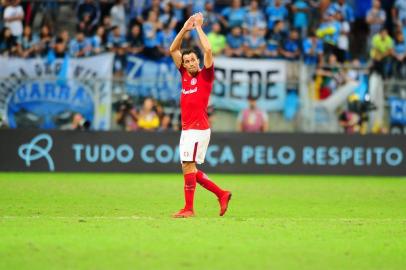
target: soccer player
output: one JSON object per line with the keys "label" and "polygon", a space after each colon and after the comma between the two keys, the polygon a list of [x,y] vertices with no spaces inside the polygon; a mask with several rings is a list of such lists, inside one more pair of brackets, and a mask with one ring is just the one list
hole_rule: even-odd
{"label": "soccer player", "polygon": [[[231,192],[223,190],[210,180],[205,173],[197,169],[196,164],[203,164],[208,146],[211,132],[208,119],[207,110],[209,97],[212,89],[214,78],[214,70],[212,50],[207,37],[202,29],[203,17],[202,13],[196,13],[187,20],[182,28],[175,38],[170,48],[170,52],[174,62],[181,73],[182,87],[182,91],[180,99],[182,128],[179,149],[180,157],[184,178],[184,187],[185,207],[172,216],[176,218],[185,218],[194,216],[194,207],[193,205],[196,182],[216,195],[219,201],[220,207],[220,216],[223,216],[227,210],[228,204],[231,197]],[[196,52],[190,49],[186,49],[181,52],[181,46],[184,35],[193,29],[196,29],[204,54],[204,65],[202,69],[200,67],[200,61]]]}

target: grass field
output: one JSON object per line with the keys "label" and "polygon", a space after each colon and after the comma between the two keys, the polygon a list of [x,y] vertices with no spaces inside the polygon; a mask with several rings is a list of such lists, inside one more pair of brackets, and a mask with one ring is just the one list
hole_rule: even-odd
{"label": "grass field", "polygon": [[209,175],[218,182],[234,192],[229,211],[224,218],[218,217],[218,205],[213,195],[198,187],[196,194],[196,217],[191,219],[173,219],[169,216],[183,206],[183,179],[177,174],[38,174],[1,173],[0,178],[0,269],[231,269],[406,269],[406,178],[358,177],[330,177],[230,175]]}

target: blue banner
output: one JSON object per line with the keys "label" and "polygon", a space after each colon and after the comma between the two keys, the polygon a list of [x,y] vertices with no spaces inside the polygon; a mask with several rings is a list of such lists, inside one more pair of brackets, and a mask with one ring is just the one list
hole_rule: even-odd
{"label": "blue banner", "polygon": [[129,94],[133,96],[146,97],[153,97],[158,100],[165,102],[169,102],[173,101],[178,102],[180,94],[181,85],[181,81],[179,72],[171,58],[167,58],[157,61],[149,60],[140,56],[131,55],[127,57],[126,82],[126,88]]}
{"label": "blue banner", "polygon": [[391,124],[396,125],[406,125],[406,100],[395,97],[391,97],[389,98],[390,112],[390,120]]}
{"label": "blue banner", "polygon": [[[281,60],[228,58],[224,57],[217,57],[214,62],[215,72],[215,82],[213,88],[210,103],[217,109],[223,109],[235,111],[239,111],[247,107],[247,97],[251,96],[255,97],[259,108],[268,111],[281,111],[285,109],[286,89],[286,62]],[[126,89],[130,95],[144,97],[151,96],[158,100],[165,102],[172,101],[178,103],[180,94],[181,84],[181,80],[179,72],[171,58],[167,58],[157,61],[150,60],[140,56],[131,55],[127,57],[126,84]]]}
{"label": "blue banner", "polygon": [[0,73],[2,77],[0,81],[0,115],[6,118],[8,125],[12,128],[70,129],[72,128],[72,122],[75,115],[80,114],[84,121],[89,122],[92,129],[99,130],[106,130],[110,128],[111,110],[111,83],[113,54],[105,54],[93,57],[74,59],[65,58],[61,60],[50,54],[44,59],[28,59],[0,57]]}
{"label": "blue banner", "polygon": [[240,111],[248,106],[247,98],[252,95],[257,101],[258,107],[266,111],[281,111],[285,110],[287,69],[285,60],[257,59],[231,58],[221,57],[215,58],[215,69],[216,79],[211,98],[212,105],[216,108],[231,110],[236,112]]}
{"label": "blue banner", "polygon": [[[212,133],[211,141],[206,153],[205,162],[202,166],[203,171],[218,173],[247,173],[296,174],[363,175],[379,175],[406,176],[406,151],[405,136],[346,135],[340,134],[310,134]],[[19,130],[0,130],[0,171],[19,171],[92,172],[176,172],[180,170],[179,133],[139,132],[102,132],[40,131],[21,129]]]}
{"label": "blue banner", "polygon": [[91,92],[86,86],[76,82],[72,82],[67,84],[59,84],[54,81],[29,81],[19,86],[10,97],[7,107],[8,111],[7,115],[8,123],[11,128],[24,127],[47,129],[63,128],[64,124],[68,129],[74,113],[80,113],[85,119],[94,120],[94,112],[95,106]]}

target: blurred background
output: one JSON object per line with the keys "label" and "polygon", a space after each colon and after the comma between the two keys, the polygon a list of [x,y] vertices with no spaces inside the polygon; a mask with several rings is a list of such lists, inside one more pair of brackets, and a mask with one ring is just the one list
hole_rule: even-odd
{"label": "blurred background", "polygon": [[[256,1],[234,0],[34,0],[0,0],[0,269],[346,269],[406,269],[406,148],[405,137],[406,131],[406,0],[266,0]],[[169,216],[183,204],[183,182],[180,165],[179,142],[181,78],[169,55],[169,47],[185,20],[195,12],[203,12],[205,21],[204,26],[215,55],[215,80],[207,111],[213,132],[201,170],[222,187],[233,191],[233,199],[226,216],[219,219],[216,197],[200,188],[196,193],[196,218],[174,221]],[[183,48],[201,48],[194,30],[184,37]]]}
{"label": "blurred background", "polygon": [[[0,120],[2,128],[121,130],[132,132],[143,130],[160,132],[179,130],[180,118],[179,106],[180,78],[167,50],[186,19],[195,12],[203,12],[205,20],[204,29],[208,35],[215,55],[216,79],[208,110],[213,131],[316,133],[405,133],[406,115],[406,0],[268,0],[254,1],[232,0],[207,1],[173,0],[127,0],[35,1],[1,0],[0,19]],[[183,46],[200,48],[193,30],[185,37]]]}

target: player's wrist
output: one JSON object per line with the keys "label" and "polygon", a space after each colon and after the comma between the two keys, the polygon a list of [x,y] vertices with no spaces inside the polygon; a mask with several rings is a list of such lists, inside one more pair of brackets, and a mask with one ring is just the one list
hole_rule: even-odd
{"label": "player's wrist", "polygon": [[192,30],[190,29],[188,29],[188,28],[184,26],[180,31],[181,34],[185,34],[187,32]]}

